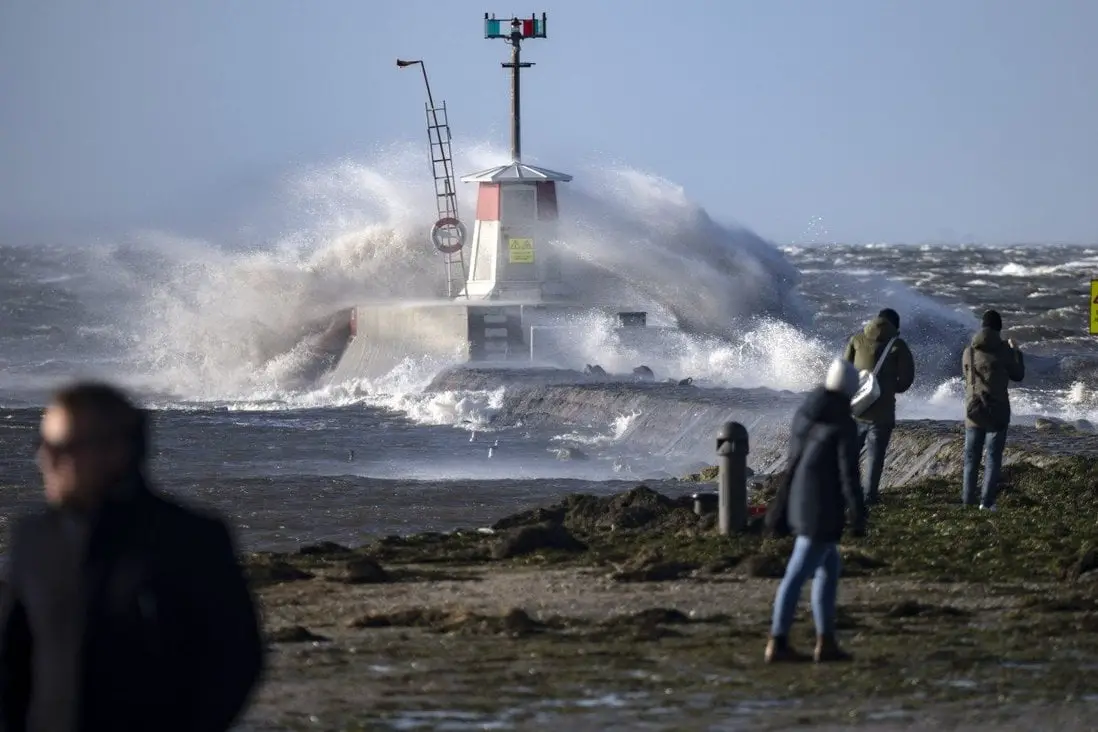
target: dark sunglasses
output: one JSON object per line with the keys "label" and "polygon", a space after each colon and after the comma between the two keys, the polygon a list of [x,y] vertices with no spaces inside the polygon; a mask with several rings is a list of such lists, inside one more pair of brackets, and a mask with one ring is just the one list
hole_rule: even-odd
{"label": "dark sunglasses", "polygon": [[80,439],[57,442],[47,440],[38,434],[35,439],[35,451],[41,451],[53,458],[68,456],[96,447],[100,447],[105,444],[105,440],[98,437],[91,437]]}

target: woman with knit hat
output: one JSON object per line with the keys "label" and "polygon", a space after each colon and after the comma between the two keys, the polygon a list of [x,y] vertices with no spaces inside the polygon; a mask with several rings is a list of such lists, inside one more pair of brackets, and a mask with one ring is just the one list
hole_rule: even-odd
{"label": "woman with knit hat", "polygon": [[788,488],[786,499],[784,524],[796,538],[793,551],[775,598],[771,632],[765,655],[766,662],[808,660],[806,656],[792,649],[788,637],[804,583],[813,576],[811,600],[817,636],[814,658],[817,662],[847,660],[852,657],[838,646],[835,635],[837,589],[841,566],[838,545],[846,525],[846,510],[850,511],[854,534],[864,535],[867,516],[859,476],[858,432],[851,413],[851,399],[859,385],[859,373],[850,362],[837,358],[830,366],[823,384],[810,393],[794,417],[790,436]]}

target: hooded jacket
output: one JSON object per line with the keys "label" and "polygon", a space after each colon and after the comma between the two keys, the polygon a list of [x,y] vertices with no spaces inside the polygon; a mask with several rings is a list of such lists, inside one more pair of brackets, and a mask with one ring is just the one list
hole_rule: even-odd
{"label": "hooded jacket", "polygon": [[962,357],[962,372],[965,388],[965,402],[966,426],[980,428],[993,432],[1006,428],[1012,419],[1008,391],[1009,381],[1021,382],[1025,375],[1023,353],[1004,342],[999,331],[984,327],[973,338],[969,347],[964,350]]}
{"label": "hooded jacket", "polygon": [[[889,426],[895,425],[896,395],[907,391],[913,383],[915,375],[915,367],[912,353],[903,338],[897,338],[877,374],[880,396],[867,410],[858,417],[860,421]],[[858,370],[872,372],[885,346],[900,331],[888,320],[879,316],[866,324],[862,333],[855,334],[847,344],[844,354],[845,360],[850,361]]]}
{"label": "hooded jacket", "polygon": [[851,414],[849,397],[819,387],[810,393],[793,418],[790,441],[790,456],[793,471],[789,486],[788,509],[788,524],[792,534],[823,542],[839,542],[845,528],[847,508],[856,526],[864,528],[866,513],[860,483],[857,429]]}

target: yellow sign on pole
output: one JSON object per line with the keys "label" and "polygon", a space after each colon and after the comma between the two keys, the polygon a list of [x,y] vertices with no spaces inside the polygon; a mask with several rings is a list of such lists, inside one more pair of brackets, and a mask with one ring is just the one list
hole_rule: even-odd
{"label": "yellow sign on pole", "polygon": [[534,243],[532,238],[508,238],[509,263],[517,264],[534,263]]}
{"label": "yellow sign on pole", "polygon": [[1098,279],[1091,279],[1090,293],[1089,320],[1090,324],[1089,331],[1091,335],[1098,335]]}

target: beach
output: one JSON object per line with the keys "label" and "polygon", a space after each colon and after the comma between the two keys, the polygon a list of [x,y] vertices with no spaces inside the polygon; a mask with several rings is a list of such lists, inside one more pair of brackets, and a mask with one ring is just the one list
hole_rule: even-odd
{"label": "beach", "polygon": [[[1098,695],[1098,563],[1093,509],[1097,504],[1095,459],[1033,448],[1030,462],[1018,456],[1007,470],[1001,512],[989,513],[961,508],[957,476],[944,473],[887,489],[866,538],[843,541],[844,578],[840,586],[840,640],[856,657],[850,664],[765,665],[762,658],[773,597],[791,541],[766,537],[757,519],[746,534],[720,537],[711,516],[696,516],[687,491],[674,499],[642,486],[610,497],[576,496],[481,527],[454,533],[382,538],[356,549],[325,543],[282,554],[252,554],[248,560],[272,646],[270,675],[247,722],[249,729],[528,729],[557,725],[569,729],[826,729],[828,725],[874,729],[924,729],[965,723],[957,729],[1014,729],[1028,718],[1063,729],[1087,729]],[[791,642],[810,651],[813,631],[805,593]],[[1059,438],[1085,454],[1096,438],[1064,427]]]}

